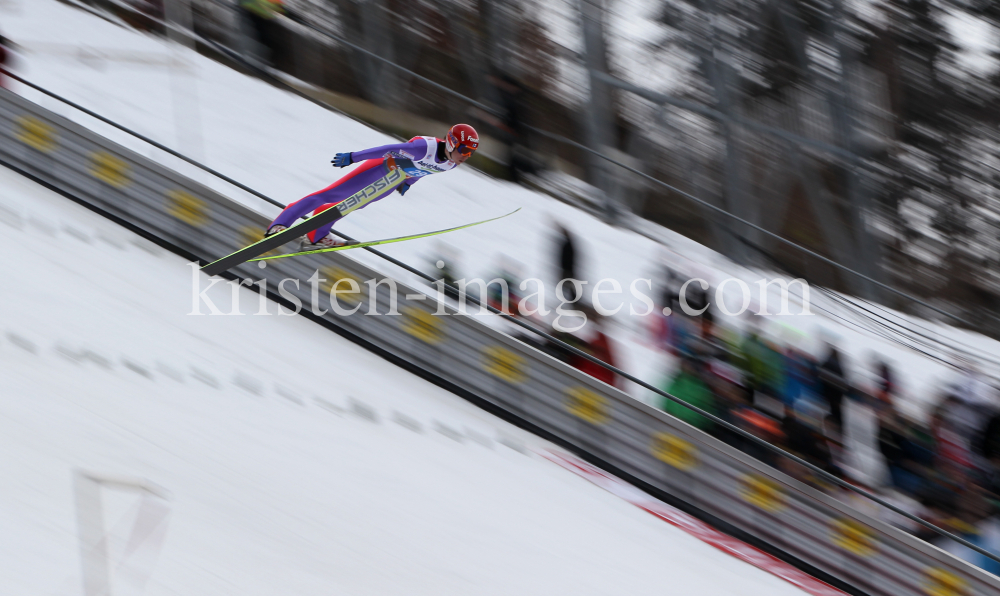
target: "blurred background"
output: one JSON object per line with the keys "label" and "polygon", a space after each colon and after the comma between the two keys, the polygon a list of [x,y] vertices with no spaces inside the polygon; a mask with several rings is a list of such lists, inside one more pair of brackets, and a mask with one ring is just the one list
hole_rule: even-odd
{"label": "blurred background", "polygon": [[[816,252],[956,312],[972,315],[992,334],[1000,333],[997,177],[995,110],[997,99],[996,27],[1000,14],[990,2],[682,1],[417,2],[320,0],[181,1],[196,33],[290,76],[326,102],[384,130],[408,136],[424,131],[429,123],[468,121],[497,143],[486,143],[475,164],[486,171],[578,202],[613,222],[625,211],[673,229],[741,263],[781,267],[813,282],[908,309],[918,308],[744,226],[724,218],[676,193],[540,132],[539,128],[587,146]],[[136,27],[163,33],[159,21],[172,4],[161,0],[87,0]],[[489,113],[407,72],[389,66],[355,48],[361,48],[494,109]]]}
{"label": "blurred background", "polygon": [[[565,344],[495,321],[488,322],[575,368],[666,412],[787,474],[996,573],[1000,564],[846,491],[843,487],[748,440],[748,434],[780,446],[833,476],[879,495],[904,510],[1000,555],[1000,261],[1000,77],[1000,12],[992,2],[927,1],[549,0],[544,2],[432,0],[67,0],[63,2],[156,40],[169,39],[237,73],[250,75],[392,137],[441,134],[455,121],[473,124],[484,140],[469,164],[490,178],[481,186],[442,186],[456,199],[435,213],[481,214],[483,205],[459,200],[474,195],[538,207],[530,222],[484,234],[476,248],[443,243],[404,254],[450,282],[464,277],[503,278],[513,292],[509,313],[519,317],[519,282],[538,277],[551,292],[559,279],[619,279],[626,289],[636,277],[648,277],[655,310],[648,317],[600,316],[586,298],[587,326],[575,333],[560,332],[545,315],[525,318]],[[0,0],[17,27],[0,26],[3,67],[64,83],[67,96],[113,111],[132,126],[216,167],[268,168],[259,185],[288,203],[333,175],[294,172],[304,160],[380,144],[353,129],[316,141],[302,138],[312,123],[301,104],[286,104],[212,76],[188,57],[73,40],[73,28],[32,12],[31,0]],[[806,279],[820,322],[799,317],[755,317],[756,299],[745,317],[723,316],[714,300],[721,281],[734,276],[751,284],[762,276]],[[745,432],[734,432],[565,349],[567,344],[650,382]],[[152,71],[170,71],[170,103],[135,98]],[[687,302],[704,314],[682,315],[679,291],[686,280],[705,277],[710,288],[688,287]],[[232,149],[251,133],[262,136],[251,158]],[[231,89],[221,106],[210,107],[213,83]],[[29,98],[36,93],[0,75],[0,82]],[[268,141],[283,148],[285,161],[269,153]],[[390,218],[411,234],[406,214]],[[501,309],[500,297],[488,291],[482,298]],[[377,225],[360,222],[361,230],[375,237]]]}

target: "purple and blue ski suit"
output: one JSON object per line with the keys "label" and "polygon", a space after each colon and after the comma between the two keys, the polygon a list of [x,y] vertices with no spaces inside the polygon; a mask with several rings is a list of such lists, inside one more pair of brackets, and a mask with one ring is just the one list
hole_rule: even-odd
{"label": "purple and blue ski suit", "polygon": [[[314,215],[334,206],[386,175],[386,168],[382,166],[390,156],[396,159],[408,160],[403,168],[407,176],[402,185],[412,185],[423,176],[448,171],[460,165],[447,159],[443,141],[434,137],[415,137],[408,142],[383,146],[351,153],[352,161],[361,165],[325,189],[316,192],[288,205],[271,224],[289,227],[308,212],[313,211]],[[335,224],[330,223],[308,234],[309,242],[315,242],[325,237]],[[385,197],[396,188],[391,188],[368,203],[373,203]]]}

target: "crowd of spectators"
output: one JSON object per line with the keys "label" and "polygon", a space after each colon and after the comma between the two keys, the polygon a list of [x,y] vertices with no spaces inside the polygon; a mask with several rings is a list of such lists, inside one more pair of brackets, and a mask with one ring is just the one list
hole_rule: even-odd
{"label": "crowd of spectators", "polygon": [[[1000,394],[969,360],[955,359],[956,381],[947,384],[920,418],[903,414],[921,410],[906,406],[893,366],[878,358],[865,367],[849,361],[831,339],[817,355],[800,348],[806,337],[784,342],[753,326],[728,325],[728,317],[716,317],[710,303],[711,289],[688,283],[682,304],[678,291],[682,281],[669,271],[654,312],[670,309],[653,327],[654,343],[674,366],[660,385],[661,390],[757,438],[780,447],[828,474],[878,495],[902,509],[1000,555]],[[904,517],[877,506],[813,470],[779,454],[738,432],[665,397],[655,396],[664,411],[811,486],[951,551],[957,544]],[[587,316],[587,324],[571,332],[559,331],[541,317],[531,317],[531,323],[567,344],[609,365],[620,368],[614,343],[607,334],[607,320],[582,300],[573,307]],[[625,389],[625,381],[617,374],[559,344],[513,327],[510,331],[525,342],[610,385]],[[552,268],[559,279],[584,279],[579,240],[564,225],[554,224]],[[520,275],[507,263],[495,277],[503,278],[510,292],[504,305],[498,285],[491,286],[486,299],[493,306],[518,317]],[[977,563],[1000,575],[1000,565],[980,556]],[[857,462],[871,456],[880,461],[861,470]],[[454,274],[440,262],[441,274],[453,282]]]}
{"label": "crowd of spectators", "polygon": [[[879,494],[909,512],[1000,554],[1000,541],[993,538],[1000,496],[1000,408],[996,389],[967,361],[956,362],[958,381],[947,385],[924,421],[903,415],[895,373],[887,362],[875,361],[866,380],[854,382],[848,377],[845,356],[830,342],[819,357],[774,339],[757,330],[740,331],[718,323],[710,308],[698,316],[684,316],[676,294],[667,293],[663,301],[672,307],[673,315],[662,318],[656,341],[679,361],[677,372],[664,381],[661,389],[801,458],[828,473]],[[821,490],[846,498],[845,490],[819,475],[664,397],[662,406],[667,412]],[[861,438],[860,444],[876,444],[883,463],[880,478],[858,473],[850,465],[852,444],[845,437],[865,432],[863,428],[848,429],[845,412],[851,404],[877,418],[876,436]],[[884,520],[949,549],[934,532],[886,510],[873,511]],[[984,558],[976,562],[985,566],[998,565]],[[689,306],[702,298],[688,295]]]}
{"label": "crowd of spectators", "polygon": [[[876,494],[902,509],[1000,555],[1000,413],[997,389],[967,360],[955,359],[956,381],[943,386],[925,415],[918,418],[903,414],[920,410],[906,406],[893,366],[878,358],[865,367],[848,361],[832,340],[825,342],[818,355],[800,348],[804,341],[781,341],[757,327],[728,325],[728,318],[715,316],[709,301],[712,289],[689,283],[685,292],[685,309],[676,290],[680,284],[669,281],[653,312],[669,307],[671,315],[658,318],[653,341],[674,366],[659,387],[673,397],[711,414],[750,435],[780,447],[830,475]],[[801,481],[952,552],[957,544],[914,522],[862,498],[822,475],[675,401],[657,396],[661,408],[671,415],[768,464]],[[538,316],[530,321],[563,342],[611,366],[619,367],[615,346],[606,332],[607,320],[582,301],[573,306],[587,316],[587,324],[571,332],[560,331]],[[557,343],[513,327],[510,331],[525,342],[610,385],[624,389],[625,381],[613,372]],[[561,280],[584,277],[578,253],[581,244],[565,226],[554,225],[553,268]],[[498,285],[491,286],[486,299],[492,306],[518,317],[520,278],[508,263],[496,276],[506,281],[509,302],[503,304]],[[960,548],[956,553],[1000,575],[1000,564]],[[864,471],[857,466],[859,459],[872,456],[879,461]],[[454,275],[446,266],[440,273],[453,282]],[[862,457],[855,451],[874,446]]]}
{"label": "crowd of spectators", "polygon": [[[685,298],[690,311],[704,311],[695,317],[684,314],[678,293],[668,290],[659,301],[673,313],[660,319],[655,343],[678,362],[674,372],[660,386],[667,393],[765,441],[779,446],[827,473],[880,494],[908,511],[972,542],[1000,552],[1000,542],[989,535],[1000,506],[1000,407],[996,390],[969,362],[956,362],[961,380],[946,387],[924,420],[903,415],[895,372],[886,361],[873,362],[869,383],[851,382],[844,355],[830,342],[819,356],[778,341],[757,330],[739,330],[721,323],[708,305],[708,290],[692,284]],[[510,178],[516,181],[536,170],[527,142],[525,86],[509,75],[493,74],[488,81],[496,88],[501,116],[487,119],[509,149]],[[822,491],[848,498],[841,488],[820,475],[665,397],[659,405],[668,413]],[[278,16],[291,16],[281,0],[240,0],[237,5],[247,42],[246,53],[271,64],[278,49]],[[877,418],[873,441],[884,464],[884,476],[860,478],[850,470],[845,412],[850,404],[860,405]],[[604,319],[593,309],[582,307],[590,323],[575,333],[550,332],[561,340],[612,366],[617,366],[613,345],[606,332]],[[623,381],[612,372],[575,353],[528,335],[521,337],[585,373],[619,388]],[[556,259],[560,279],[580,279],[576,240],[565,227],[558,226]],[[163,17],[162,0],[128,0],[131,4],[157,20]],[[885,520],[929,540],[938,538],[930,531],[899,517],[886,516]],[[0,88],[5,85],[5,62],[9,69],[11,43],[0,36]],[[154,21],[140,20],[129,10],[129,23],[139,28],[154,28]],[[455,278],[443,260],[439,273],[451,284]],[[503,303],[489,296],[490,305],[504,307]],[[513,278],[507,286],[517,288]],[[1000,573],[1000,564],[990,571]]]}
{"label": "crowd of spectators", "polygon": [[[783,342],[758,328],[729,325],[709,306],[710,289],[690,283],[685,292],[686,309],[682,308],[677,290],[680,284],[668,282],[655,311],[667,306],[672,314],[660,317],[653,333],[655,343],[675,365],[659,388],[762,440],[777,445],[829,474],[878,495],[902,509],[1000,555],[1000,393],[972,362],[956,357],[954,381],[942,385],[926,416],[917,418],[903,414],[919,410],[905,407],[895,371],[889,363],[877,358],[866,367],[849,362],[831,338],[816,355],[798,347],[806,338]],[[668,413],[799,480],[1000,575],[1000,565],[940,536],[931,530],[859,496],[825,477],[670,399],[662,398],[659,406]],[[587,316],[589,324],[571,334],[548,328],[552,335],[612,366],[617,366],[614,344],[605,333],[605,321],[592,307],[578,306]],[[612,372],[561,347],[524,333],[516,333],[524,340],[609,385],[623,388],[623,380]],[[562,226],[556,226],[554,260],[559,275],[579,280],[580,274],[575,237]],[[867,470],[858,469],[859,449],[875,445],[878,462]],[[693,317],[684,313],[704,311]]]}

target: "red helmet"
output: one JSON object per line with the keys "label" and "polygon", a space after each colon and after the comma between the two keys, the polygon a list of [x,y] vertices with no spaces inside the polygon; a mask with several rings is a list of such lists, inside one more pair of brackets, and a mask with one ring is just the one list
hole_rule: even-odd
{"label": "red helmet", "polygon": [[469,155],[478,148],[479,141],[478,134],[472,126],[465,124],[455,124],[449,131],[446,137],[446,147],[449,152],[456,150],[462,155]]}

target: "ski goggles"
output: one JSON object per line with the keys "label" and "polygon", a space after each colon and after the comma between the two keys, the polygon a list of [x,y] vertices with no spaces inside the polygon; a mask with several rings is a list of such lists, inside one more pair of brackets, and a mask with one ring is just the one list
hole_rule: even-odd
{"label": "ski goggles", "polygon": [[449,134],[448,139],[453,148],[461,155],[466,156],[470,155],[478,148],[478,139],[472,139],[470,138],[465,141],[460,143],[454,134]]}

